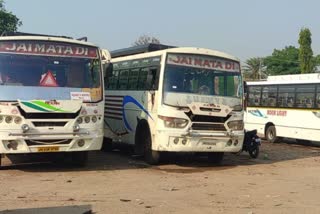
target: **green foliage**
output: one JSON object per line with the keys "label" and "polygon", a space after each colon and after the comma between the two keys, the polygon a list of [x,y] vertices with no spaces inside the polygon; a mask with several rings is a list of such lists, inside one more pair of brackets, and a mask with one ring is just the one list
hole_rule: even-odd
{"label": "green foliage", "polygon": [[298,41],[300,46],[299,51],[299,59],[300,63],[301,73],[310,73],[314,71],[315,65],[313,59],[313,52],[311,46],[312,41],[311,37],[311,33],[309,29],[307,28],[303,28],[300,32]]}
{"label": "green foliage", "polygon": [[10,12],[7,11],[4,6],[4,1],[2,0],[0,0],[0,35],[4,32],[13,32],[17,31],[17,28],[22,25],[22,23],[15,15]]}
{"label": "green foliage", "polygon": [[264,59],[262,58],[254,57],[256,58],[251,58],[247,60],[246,61],[244,67],[243,65],[244,76],[246,80],[257,80],[261,79],[266,78],[265,68],[264,63]]}
{"label": "green foliage", "polygon": [[274,49],[274,50],[271,56],[268,56],[264,58],[264,65],[266,66],[267,72],[270,75],[278,75],[295,74],[299,74],[300,72],[299,59],[299,49],[293,46],[288,46],[281,50]]}

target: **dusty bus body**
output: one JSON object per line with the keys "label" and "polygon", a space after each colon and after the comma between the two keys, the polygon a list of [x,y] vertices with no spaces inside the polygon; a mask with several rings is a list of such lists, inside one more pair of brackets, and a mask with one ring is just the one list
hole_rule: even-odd
{"label": "dusty bus body", "polygon": [[149,163],[157,163],[162,152],[196,152],[207,153],[210,161],[221,162],[224,152],[237,152],[241,150],[244,136],[243,118],[242,83],[239,60],[233,56],[213,50],[197,48],[175,48],[152,44],[148,46],[132,48],[111,52],[112,59],[106,75],[105,108],[105,137],[110,140],[105,141],[115,143],[122,142],[134,145],[138,153],[143,154]]}
{"label": "dusty bus body", "polygon": [[101,53],[98,47],[90,43],[69,38],[42,36],[6,36],[0,37],[0,152],[2,156],[10,154],[51,153],[61,153],[70,155],[75,163],[84,164],[87,158],[87,151],[98,150],[102,147],[103,133],[103,109],[104,104]]}

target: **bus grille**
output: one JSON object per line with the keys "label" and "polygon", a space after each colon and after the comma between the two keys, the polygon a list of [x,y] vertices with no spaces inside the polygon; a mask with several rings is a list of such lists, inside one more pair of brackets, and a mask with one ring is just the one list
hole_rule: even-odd
{"label": "bus grille", "polygon": [[25,141],[28,146],[43,145],[54,145],[65,144],[63,145],[70,144],[72,140],[73,139],[55,139],[53,140],[25,140]]}
{"label": "bus grille", "polygon": [[200,130],[217,131],[227,131],[224,125],[225,124],[217,123],[192,123],[191,129],[192,128],[194,130]]}
{"label": "bus grille", "polygon": [[42,121],[38,121],[36,122],[32,122],[35,127],[61,127],[65,126],[67,122],[56,122]]}
{"label": "bus grille", "polygon": [[19,105],[18,108],[22,116],[26,119],[73,119],[77,117],[80,113],[81,109],[78,111],[74,113],[28,113],[23,110]]}
{"label": "bus grille", "polygon": [[189,112],[184,113],[189,117],[192,122],[201,122],[218,123],[225,123],[231,116],[232,115],[228,115],[225,117],[208,116],[206,115],[197,115],[193,114],[190,110]]}

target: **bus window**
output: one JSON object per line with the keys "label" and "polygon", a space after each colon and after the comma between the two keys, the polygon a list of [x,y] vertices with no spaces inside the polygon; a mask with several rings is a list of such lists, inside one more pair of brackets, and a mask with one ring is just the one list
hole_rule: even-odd
{"label": "bus window", "polygon": [[275,86],[264,86],[262,92],[262,103],[261,105],[266,107],[268,106],[272,107],[276,106],[277,91],[277,87]]}
{"label": "bus window", "polygon": [[109,89],[117,89],[118,81],[119,71],[117,70],[111,70],[111,69],[107,71],[107,75],[106,88]]}
{"label": "bus window", "polygon": [[119,74],[118,89],[122,90],[126,90],[127,89],[128,81],[128,70],[121,70]]}
{"label": "bus window", "polygon": [[248,89],[248,106],[260,106],[261,94],[261,87],[259,86],[249,86]]}
{"label": "bus window", "polygon": [[129,72],[128,88],[128,90],[136,90],[137,88],[138,83],[139,69],[131,69]]}
{"label": "bus window", "polygon": [[278,101],[278,106],[281,107],[289,107],[289,108],[294,106],[295,90],[294,86],[279,86]]}
{"label": "bus window", "polygon": [[314,108],[315,93],[315,85],[297,85],[296,88],[296,107],[301,108]]}
{"label": "bus window", "polygon": [[320,85],[317,85],[316,101],[316,108],[320,108]]}
{"label": "bus window", "polygon": [[146,89],[146,83],[148,74],[148,70],[150,69],[147,68],[142,68],[139,73],[138,86],[138,90],[142,90]]}

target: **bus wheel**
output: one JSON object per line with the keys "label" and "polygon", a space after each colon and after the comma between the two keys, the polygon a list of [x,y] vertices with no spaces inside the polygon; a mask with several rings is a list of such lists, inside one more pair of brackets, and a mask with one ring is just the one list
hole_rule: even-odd
{"label": "bus wheel", "polygon": [[71,156],[73,165],[80,166],[78,167],[83,167],[87,164],[88,156],[88,152],[86,151],[82,151],[80,152],[72,152]]}
{"label": "bus wheel", "polygon": [[267,127],[265,135],[268,142],[269,141],[271,143],[276,143],[279,139],[276,134],[276,130],[275,126],[272,125]]}
{"label": "bus wheel", "polygon": [[208,155],[208,160],[210,163],[219,164],[222,162],[224,156],[224,152],[209,152]]}
{"label": "bus wheel", "polygon": [[104,138],[103,141],[102,149],[101,150],[105,152],[111,152],[113,150],[113,146],[112,139],[108,138]]}
{"label": "bus wheel", "polygon": [[149,129],[145,130],[145,135],[141,140],[143,141],[144,149],[144,157],[145,161],[149,164],[154,165],[158,164],[160,160],[160,152],[152,150],[152,140],[151,135]]}

